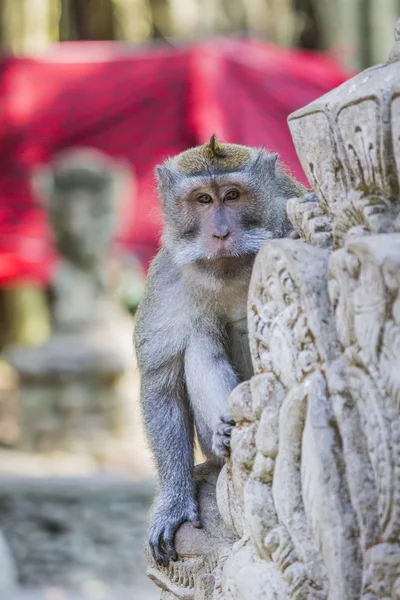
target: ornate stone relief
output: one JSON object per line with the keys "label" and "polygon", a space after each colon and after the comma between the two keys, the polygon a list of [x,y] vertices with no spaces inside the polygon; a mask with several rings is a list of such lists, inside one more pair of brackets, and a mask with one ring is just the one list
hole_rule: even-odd
{"label": "ornate stone relief", "polygon": [[232,454],[219,476],[217,486],[218,508],[236,543],[226,546],[216,569],[220,583],[205,593],[186,597],[213,600],[400,600],[400,115],[400,20],[396,27],[396,44],[386,65],[374,66],[288,118],[298,154],[314,192],[288,202],[288,213],[301,240],[271,240],[256,258],[249,294],[248,313],[249,337],[255,375],[233,392],[228,403],[236,424],[232,434]]}
{"label": "ornate stone relief", "polygon": [[[400,231],[400,205],[398,200],[400,179],[399,158],[399,108],[400,80],[399,57],[400,35],[397,27],[395,32],[396,43],[387,64],[373,67],[363,72],[309,105],[292,114],[289,118],[289,125],[302,165],[319,200],[322,213],[332,225],[333,243],[334,248],[340,248],[348,237],[374,233]],[[297,213],[304,213],[304,199],[291,200],[289,213],[297,230],[306,242],[315,243],[307,233],[307,226],[301,227]]]}
{"label": "ornate stone relief", "polygon": [[329,386],[332,405],[343,443],[347,475],[352,502],[357,513],[360,532],[360,544],[363,554],[363,593],[365,598],[398,598],[400,580],[400,420],[399,415],[400,381],[398,370],[400,363],[400,234],[388,234],[352,240],[331,256],[329,289],[332,303],[335,308],[338,336],[343,346],[343,351],[339,359],[331,364],[329,375]]}

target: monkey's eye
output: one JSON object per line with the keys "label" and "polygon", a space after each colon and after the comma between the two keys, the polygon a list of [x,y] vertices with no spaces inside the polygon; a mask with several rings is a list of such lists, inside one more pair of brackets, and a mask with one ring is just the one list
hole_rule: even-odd
{"label": "monkey's eye", "polygon": [[224,200],[228,201],[237,200],[239,197],[239,191],[234,189],[227,192],[224,198]]}
{"label": "monkey's eye", "polygon": [[207,194],[204,194],[197,197],[197,201],[202,204],[208,204],[212,202],[212,200],[211,196]]}

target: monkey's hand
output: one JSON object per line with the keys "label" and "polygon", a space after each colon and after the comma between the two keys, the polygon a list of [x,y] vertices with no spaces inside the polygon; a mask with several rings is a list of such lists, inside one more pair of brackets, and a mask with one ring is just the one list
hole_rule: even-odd
{"label": "monkey's hand", "polygon": [[220,417],[220,421],[213,435],[212,444],[212,448],[214,453],[219,457],[228,457],[230,454],[231,436],[231,432],[235,424],[235,422],[232,417],[228,414],[227,414]]}
{"label": "monkey's hand", "polygon": [[[296,197],[289,199],[287,203],[287,211],[289,218],[293,224],[298,235],[300,237],[309,243],[316,246],[330,248],[333,242],[332,217],[328,213],[326,208],[320,203],[318,198],[314,192],[311,191],[300,198]],[[289,237],[296,239],[294,231]]]}
{"label": "monkey's hand", "polygon": [[153,556],[157,563],[165,566],[168,565],[170,560],[174,561],[178,558],[174,542],[175,534],[180,525],[186,521],[191,522],[195,528],[201,528],[201,524],[197,504],[194,499],[184,500],[180,497],[166,495],[160,497],[154,509],[149,530],[149,543]]}

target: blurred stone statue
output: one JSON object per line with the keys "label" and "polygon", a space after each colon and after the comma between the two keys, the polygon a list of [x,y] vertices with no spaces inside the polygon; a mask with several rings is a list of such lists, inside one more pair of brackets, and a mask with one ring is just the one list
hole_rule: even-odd
{"label": "blurred stone statue", "polygon": [[132,183],[131,170],[124,164],[113,160],[94,150],[80,149],[66,151],[57,156],[53,163],[42,168],[34,173],[33,184],[37,197],[47,211],[50,224],[54,233],[56,246],[61,257],[61,261],[50,287],[51,310],[54,329],[75,329],[90,325],[102,316],[102,302],[110,287],[110,279],[108,259],[111,243],[116,228],[118,211],[122,197]]}
{"label": "blurred stone statue", "polygon": [[36,195],[47,213],[59,256],[59,261],[49,285],[50,310],[52,325],[51,335],[44,345],[36,348],[20,347],[11,349],[8,356],[19,377],[20,447],[29,450],[50,451],[59,449],[71,451],[88,451],[106,458],[107,452],[118,453],[117,446],[124,440],[135,440],[137,425],[134,377],[132,344],[133,320],[114,297],[116,278],[113,274],[111,250],[118,223],[118,215],[124,196],[129,194],[130,205],[133,200],[133,174],[126,165],[92,149],[75,149],[62,152],[47,165],[36,171],[33,176],[33,187]]}

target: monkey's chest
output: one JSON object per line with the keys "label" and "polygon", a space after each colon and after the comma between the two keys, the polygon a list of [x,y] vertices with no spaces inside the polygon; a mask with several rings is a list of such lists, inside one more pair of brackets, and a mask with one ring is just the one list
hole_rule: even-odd
{"label": "monkey's chest", "polygon": [[249,380],[253,374],[253,370],[249,345],[247,323],[247,316],[230,323],[226,326],[228,342],[228,352],[231,363],[240,377],[241,381]]}

